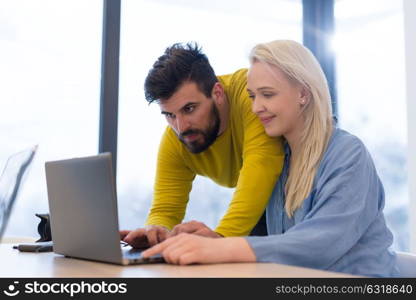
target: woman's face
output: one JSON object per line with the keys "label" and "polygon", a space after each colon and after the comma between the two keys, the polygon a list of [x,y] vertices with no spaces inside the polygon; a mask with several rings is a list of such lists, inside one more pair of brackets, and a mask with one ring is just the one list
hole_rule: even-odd
{"label": "woman's face", "polygon": [[262,62],[254,62],[251,66],[249,71],[247,80],[248,92],[253,101],[252,105],[252,109],[262,122],[266,132],[270,136],[285,136],[286,139],[296,138],[300,138],[301,130],[303,126],[302,109],[307,101],[304,90],[300,85],[292,82],[286,76],[279,68]]}

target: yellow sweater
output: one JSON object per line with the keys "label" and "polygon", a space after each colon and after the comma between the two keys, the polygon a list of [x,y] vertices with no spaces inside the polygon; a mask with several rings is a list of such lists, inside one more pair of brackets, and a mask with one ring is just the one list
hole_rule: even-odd
{"label": "yellow sweater", "polygon": [[208,177],[218,184],[227,187],[236,187],[233,197],[226,213],[221,220],[215,231],[224,236],[241,236],[249,234],[260,218],[265,209],[275,183],[282,170],[284,155],[281,140],[267,136],[261,123],[251,110],[251,101],[246,90],[246,69],[241,69],[234,73],[218,77],[224,88],[230,107],[230,116],[227,128],[208,149],[198,154],[191,154],[179,140],[172,129],[168,126],[162,138],[159,149],[153,202],[146,224],[150,225],[161,225],[171,228],[177,224],[182,222],[193,181],[196,174]]}

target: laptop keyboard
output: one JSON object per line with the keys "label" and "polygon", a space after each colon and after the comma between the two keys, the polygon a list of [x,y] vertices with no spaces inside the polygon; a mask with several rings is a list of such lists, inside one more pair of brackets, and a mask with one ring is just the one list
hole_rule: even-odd
{"label": "laptop keyboard", "polygon": [[123,247],[122,249],[123,257],[127,258],[128,259],[136,259],[141,258],[141,252],[145,250],[139,249],[135,249],[133,248],[127,249]]}

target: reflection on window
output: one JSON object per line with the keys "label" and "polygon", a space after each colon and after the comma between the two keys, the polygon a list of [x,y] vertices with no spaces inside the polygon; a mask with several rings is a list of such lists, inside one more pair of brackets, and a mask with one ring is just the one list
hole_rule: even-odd
{"label": "reflection on window", "polygon": [[[157,151],[161,135],[166,125],[157,104],[148,105],[144,98],[143,85],[145,77],[152,64],[163,52],[165,48],[176,42],[196,41],[201,45],[218,75],[234,72],[240,68],[248,66],[248,53],[255,44],[278,39],[292,39],[301,42],[302,36],[302,10],[301,1],[273,0],[262,0],[261,3],[246,0],[212,1],[171,0],[124,0],[122,4],[120,84],[118,175],[118,192],[120,223],[121,228],[130,228],[142,226],[148,212],[151,203]],[[232,190],[220,187],[207,179],[197,177],[192,190],[185,220],[196,219],[203,221],[209,226],[214,227],[225,212],[232,195]]]}
{"label": "reflection on window", "polygon": [[334,39],[334,49],[336,53],[340,126],[361,138],[369,149],[373,157],[380,176],[385,188],[386,196],[385,214],[388,224],[392,230],[395,238],[394,247],[399,250],[409,250],[407,175],[407,164],[406,160],[407,138],[404,59],[404,39],[402,2],[394,0],[374,0],[370,1],[350,0],[348,1],[337,1],[335,6],[336,32]]}
{"label": "reflection on window", "polygon": [[3,168],[8,156],[37,143],[40,147],[23,185],[10,219],[5,236],[37,236],[37,225],[39,220],[34,213],[44,213],[48,211],[46,184],[44,168],[45,161],[95,154],[98,148],[98,126],[100,79],[100,68],[102,13],[102,0],[72,0],[58,1],[21,0],[17,1],[0,1],[0,80],[1,84],[0,95],[0,135],[2,139],[0,150],[0,168]]}

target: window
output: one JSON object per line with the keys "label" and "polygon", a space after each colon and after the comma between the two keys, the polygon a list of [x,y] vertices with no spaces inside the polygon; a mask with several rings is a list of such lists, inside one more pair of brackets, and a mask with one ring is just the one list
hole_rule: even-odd
{"label": "window", "polygon": [[387,222],[394,235],[394,249],[399,250],[405,250],[409,249],[407,163],[406,159],[407,143],[407,133],[404,60],[404,43],[403,12],[402,1],[388,0],[366,1],[351,0],[335,2],[336,33],[334,39],[334,48],[336,56],[337,69],[339,118],[341,127],[360,137],[366,145],[373,157],[377,169],[385,188],[386,198],[385,214]]}
{"label": "window", "polygon": [[98,147],[98,128],[101,55],[102,0],[85,1],[81,0],[49,1],[34,1],[30,0],[8,1],[0,0],[0,80],[1,84],[0,135],[3,141],[0,150],[0,168],[3,168],[9,155],[35,144],[40,146],[27,178],[23,185],[7,227],[6,236],[37,236],[37,226],[39,219],[35,218],[35,213],[44,213],[48,211],[46,184],[44,165],[45,161],[96,154]]}
{"label": "window", "polygon": [[[126,0],[122,2],[121,32],[119,120],[118,176],[118,195],[120,228],[135,228],[143,225],[151,203],[158,145],[166,124],[157,104],[148,105],[144,98],[143,86],[145,78],[154,61],[162,54],[165,48],[176,42],[196,41],[202,46],[214,69],[218,75],[229,73],[243,67],[248,67],[248,55],[251,48],[257,43],[282,38],[293,39],[302,42],[302,7],[300,1],[276,0],[261,0],[261,5],[248,1],[237,0],[225,1],[159,0],[155,1],[145,0],[140,1]],[[197,177],[192,190],[185,220],[195,219],[205,222],[209,227],[214,227],[225,212],[234,190],[219,187],[208,179]]]}

